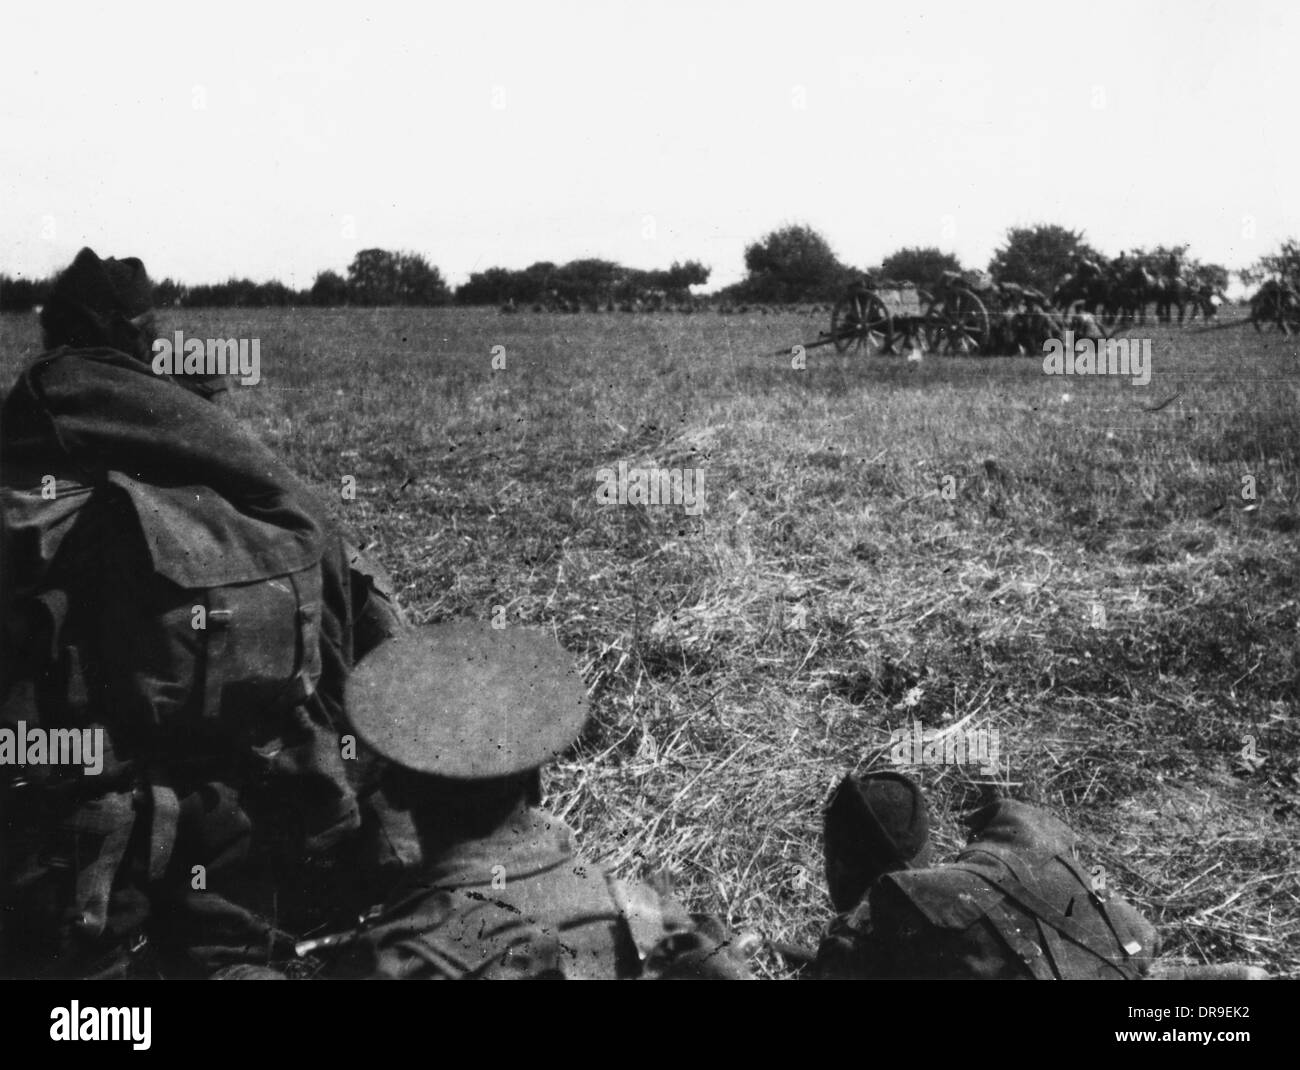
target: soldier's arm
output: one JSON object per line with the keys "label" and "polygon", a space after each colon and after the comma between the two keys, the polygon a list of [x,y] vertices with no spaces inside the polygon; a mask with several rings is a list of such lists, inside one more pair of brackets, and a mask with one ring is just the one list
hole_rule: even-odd
{"label": "soldier's arm", "polygon": [[868,895],[853,911],[838,915],[830,922],[819,946],[816,959],[813,965],[813,977],[824,980],[866,979],[880,975],[881,953],[871,921],[870,899]]}
{"label": "soldier's arm", "polygon": [[641,962],[641,977],[647,979],[690,980],[744,980],[753,978],[738,943],[719,920],[709,915],[690,914],[668,889],[666,881],[660,881],[658,886],[622,881],[607,875],[606,882],[628,936]]}
{"label": "soldier's arm", "polygon": [[692,927],[666,936],[651,949],[643,965],[643,977],[670,980],[750,980],[754,978],[736,942],[717,919],[703,915],[693,915]]}

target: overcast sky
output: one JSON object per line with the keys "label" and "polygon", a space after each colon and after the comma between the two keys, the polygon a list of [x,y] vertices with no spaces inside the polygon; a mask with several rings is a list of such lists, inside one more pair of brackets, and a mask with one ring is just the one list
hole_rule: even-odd
{"label": "overcast sky", "polygon": [[714,268],[711,287],[743,276],[743,246],[783,223],[806,221],[826,236],[844,262],[864,267],[903,245],[937,245],[983,267],[1010,225],[1049,221],[1080,229],[1109,255],[1131,246],[1191,242],[1191,255],[1241,268],[1300,231],[1300,147],[1296,65],[1300,4],[1267,0],[1089,3],[764,2],[544,3],[310,3],[294,13],[267,1],[254,5],[19,4],[5,10],[0,104],[0,272],[43,275],[66,264],[83,244],[104,255],[141,255],[153,275],[200,283],[238,274],[308,286],[319,269],[343,270],[358,249],[375,246],[421,252],[455,285],[477,269],[596,256],[646,268],[697,258]]}

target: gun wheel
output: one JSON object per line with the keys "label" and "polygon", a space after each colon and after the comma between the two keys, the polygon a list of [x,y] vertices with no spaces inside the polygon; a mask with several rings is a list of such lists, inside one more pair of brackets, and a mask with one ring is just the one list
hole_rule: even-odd
{"label": "gun wheel", "polygon": [[925,328],[928,345],[933,352],[951,355],[973,355],[987,349],[990,338],[990,323],[987,310],[978,297],[966,290],[954,290],[944,294],[942,301],[932,302],[925,313]]}
{"label": "gun wheel", "polygon": [[831,333],[836,351],[840,353],[852,352],[865,356],[889,349],[892,339],[892,322],[887,308],[875,294],[863,291],[853,293],[841,299],[835,306],[832,314]]}

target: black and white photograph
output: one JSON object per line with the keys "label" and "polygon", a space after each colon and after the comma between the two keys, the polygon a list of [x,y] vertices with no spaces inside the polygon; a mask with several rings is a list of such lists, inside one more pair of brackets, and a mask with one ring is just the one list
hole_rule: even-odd
{"label": "black and white photograph", "polygon": [[[946,981],[1156,980],[1091,1018],[1085,1047],[1252,1047],[1252,981],[1300,978],[1300,604],[1300,8],[1286,0],[1136,0],[1069,6],[1009,1],[377,3],[13,5],[5,13],[0,98],[0,977],[28,984],[23,1028],[39,1039],[161,1050],[169,981],[477,979],[858,981],[941,1040]],[[261,988],[218,987],[220,1006],[272,1005]]]}

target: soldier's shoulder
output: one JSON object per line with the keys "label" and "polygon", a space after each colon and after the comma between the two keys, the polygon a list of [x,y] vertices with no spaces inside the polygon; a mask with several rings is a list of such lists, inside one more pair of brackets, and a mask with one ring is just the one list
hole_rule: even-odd
{"label": "soldier's shoulder", "polygon": [[151,368],[127,354],[109,347],[77,347],[64,345],[40,352],[28,358],[23,365],[24,370],[43,371],[58,369],[66,374],[87,374],[87,369],[105,366],[121,367],[148,374]]}
{"label": "soldier's shoulder", "polygon": [[931,926],[946,929],[965,929],[977,923],[1001,897],[996,889],[965,867],[941,865],[886,874],[871,887],[867,898],[873,927],[885,931],[901,931],[908,921],[922,919]]}
{"label": "soldier's shoulder", "polygon": [[966,821],[972,835],[967,851],[974,851],[987,844],[997,844],[1015,851],[1057,854],[1072,851],[1077,843],[1077,835],[1066,823],[1045,809],[1016,800],[1002,799],[975,812]]}

